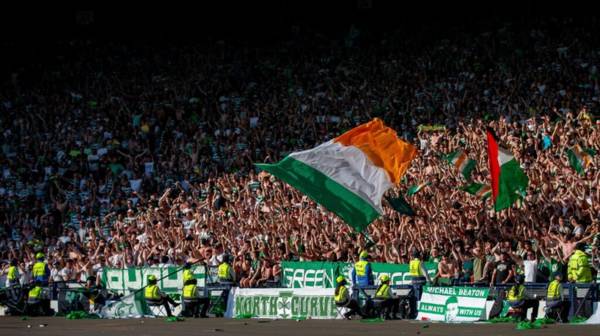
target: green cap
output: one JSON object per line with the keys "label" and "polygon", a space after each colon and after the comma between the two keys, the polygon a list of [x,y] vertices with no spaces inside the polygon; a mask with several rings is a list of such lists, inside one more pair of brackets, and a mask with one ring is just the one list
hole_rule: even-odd
{"label": "green cap", "polygon": [[37,259],[43,259],[45,257],[44,253],[40,252],[38,252],[38,254],[37,252],[35,256],[36,258]]}
{"label": "green cap", "polygon": [[345,280],[344,276],[341,275],[337,277],[336,280],[336,281],[338,284],[344,281]]}
{"label": "green cap", "polygon": [[147,281],[156,281],[157,279],[155,275],[148,275],[147,279],[149,280]]}

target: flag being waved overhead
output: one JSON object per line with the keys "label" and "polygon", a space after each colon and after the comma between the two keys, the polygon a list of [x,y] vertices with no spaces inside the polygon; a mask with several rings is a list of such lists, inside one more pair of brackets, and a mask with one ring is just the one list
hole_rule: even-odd
{"label": "flag being waved overhead", "polygon": [[257,164],[258,167],[276,176],[305,194],[324,207],[336,214],[357,231],[361,232],[374,220],[383,214],[382,197],[389,188],[399,183],[417,152],[414,146],[399,139],[395,131],[384,125],[380,119],[375,118],[370,122],[357,126],[338,137],[309,150],[294,152],[276,164]]}
{"label": "flag being waved overhead", "polygon": [[566,150],[567,154],[571,167],[579,174],[583,174],[588,167],[592,161],[592,156],[595,154],[593,150],[587,149],[582,149],[578,144],[572,148]]}
{"label": "flag being waved overhead", "polygon": [[492,191],[491,187],[488,185],[486,185],[478,183],[471,183],[470,185],[466,186],[460,187],[460,189],[472,195],[474,195],[482,199],[482,200],[486,200],[491,195]]}
{"label": "flag being waved overhead", "polygon": [[487,134],[489,167],[491,175],[491,180],[492,196],[494,203],[495,210],[498,211],[508,208],[518,199],[522,198],[526,190],[528,183],[528,178],[521,168],[512,154],[507,150],[499,146],[497,138],[491,129],[487,129]]}
{"label": "flag being waved overhead", "polygon": [[445,160],[449,162],[450,164],[454,166],[457,171],[462,174],[465,180],[469,181],[472,172],[476,166],[476,160],[468,158],[465,152],[461,150],[459,150],[446,155]]}

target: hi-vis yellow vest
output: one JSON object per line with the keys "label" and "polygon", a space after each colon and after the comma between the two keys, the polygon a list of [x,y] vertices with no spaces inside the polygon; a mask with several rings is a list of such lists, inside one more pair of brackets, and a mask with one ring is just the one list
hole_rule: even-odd
{"label": "hi-vis yellow vest", "polygon": [[377,291],[375,295],[375,298],[383,299],[387,299],[390,298],[389,292],[389,285],[387,284],[381,284]]}
{"label": "hi-vis yellow vest", "polygon": [[189,285],[184,286],[183,291],[183,298],[186,299],[192,299],[197,298],[197,286],[193,284],[189,284]]}
{"label": "hi-vis yellow vest", "polygon": [[231,271],[231,266],[227,263],[222,263],[218,268],[218,276],[219,280],[226,281],[233,281],[232,277],[231,279],[231,274],[230,269]]}
{"label": "hi-vis yellow vest", "polygon": [[507,296],[507,300],[511,302],[517,302],[523,300],[525,296],[525,286],[523,285],[514,285],[516,286],[512,286],[508,292]]}
{"label": "hi-vis yellow vest", "polygon": [[31,289],[30,290],[28,294],[28,298],[33,299],[39,299],[41,295],[42,289],[40,286],[36,286]]}
{"label": "hi-vis yellow vest", "polygon": [[355,268],[356,277],[357,276],[366,276],[366,267],[368,264],[368,262],[363,260],[356,262],[354,266]]}
{"label": "hi-vis yellow vest", "polygon": [[183,280],[184,284],[189,280],[191,280],[195,277],[190,269],[185,269],[183,272]]}
{"label": "hi-vis yellow vest", "polygon": [[33,265],[32,274],[33,277],[44,277],[46,274],[45,269],[46,271],[46,264],[43,262],[38,261]]}
{"label": "hi-vis yellow vest", "polygon": [[8,272],[7,276],[8,280],[13,282],[17,280],[18,275],[17,274],[17,267],[15,266],[11,266],[8,268]]}
{"label": "hi-vis yellow vest", "polygon": [[421,269],[421,261],[418,259],[414,259],[410,261],[409,266],[409,275],[410,275],[414,277],[419,277],[424,276]]}
{"label": "hi-vis yellow vest", "polygon": [[337,295],[334,295],[335,302],[338,303],[345,303],[348,299],[348,290],[346,286],[340,286],[339,290]]}
{"label": "hi-vis yellow vest", "polygon": [[146,299],[152,300],[156,300],[160,299],[159,289],[157,285],[148,285],[145,289],[145,290],[144,294]]}
{"label": "hi-vis yellow vest", "polygon": [[549,300],[556,300],[561,298],[562,286],[559,280],[553,280],[549,285],[547,291],[547,295],[546,299]]}

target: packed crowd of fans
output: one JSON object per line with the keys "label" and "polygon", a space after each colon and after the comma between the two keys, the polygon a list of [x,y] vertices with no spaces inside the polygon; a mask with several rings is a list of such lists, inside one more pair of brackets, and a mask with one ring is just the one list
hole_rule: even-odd
{"label": "packed crowd of fans", "polygon": [[[598,22],[582,23],[564,19],[543,21],[525,29],[504,23],[487,32],[449,34],[445,39],[427,39],[395,32],[380,39],[366,38],[357,31],[340,41],[304,34],[270,47],[253,48],[222,42],[210,45],[128,46],[75,41],[59,46],[67,51],[53,62],[16,70],[2,85],[0,96],[1,149],[0,154],[0,261],[17,260],[25,283],[36,252],[43,251],[48,258],[52,281],[83,280],[107,267],[151,266],[197,260],[215,267],[226,253],[232,254],[241,286],[259,286],[280,276],[280,260],[354,261],[367,242],[335,216],[279,180],[254,168],[253,163],[278,161],[292,151],[313,147],[377,116],[420,150],[404,180],[392,193],[404,193],[409,186],[429,182],[423,190],[407,199],[417,214],[411,218],[386,207],[384,216],[369,226],[368,233],[376,244],[368,250],[374,262],[407,263],[414,249],[424,253],[426,260],[438,262],[437,282],[448,283],[457,280],[511,282],[514,272],[524,272],[527,281],[546,281],[551,273],[561,269],[579,241],[588,244],[588,252],[598,258],[600,207],[598,155],[581,176],[569,166],[565,150],[576,144],[600,151],[600,135],[597,122],[600,94],[598,78]],[[489,184],[484,130],[488,125],[495,129],[503,145],[512,151],[531,181],[523,203],[496,214],[489,199],[484,201],[459,189],[467,182],[442,159],[443,155],[461,148],[479,162],[472,180]],[[431,131],[419,125],[444,125]]]}

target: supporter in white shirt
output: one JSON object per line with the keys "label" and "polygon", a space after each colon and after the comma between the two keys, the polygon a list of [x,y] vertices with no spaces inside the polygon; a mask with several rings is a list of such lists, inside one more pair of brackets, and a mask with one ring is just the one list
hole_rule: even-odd
{"label": "supporter in white shirt", "polygon": [[536,280],[537,267],[538,263],[535,253],[536,252],[530,251],[529,251],[526,256],[526,260],[523,260],[523,268],[524,270],[525,282],[535,282]]}

